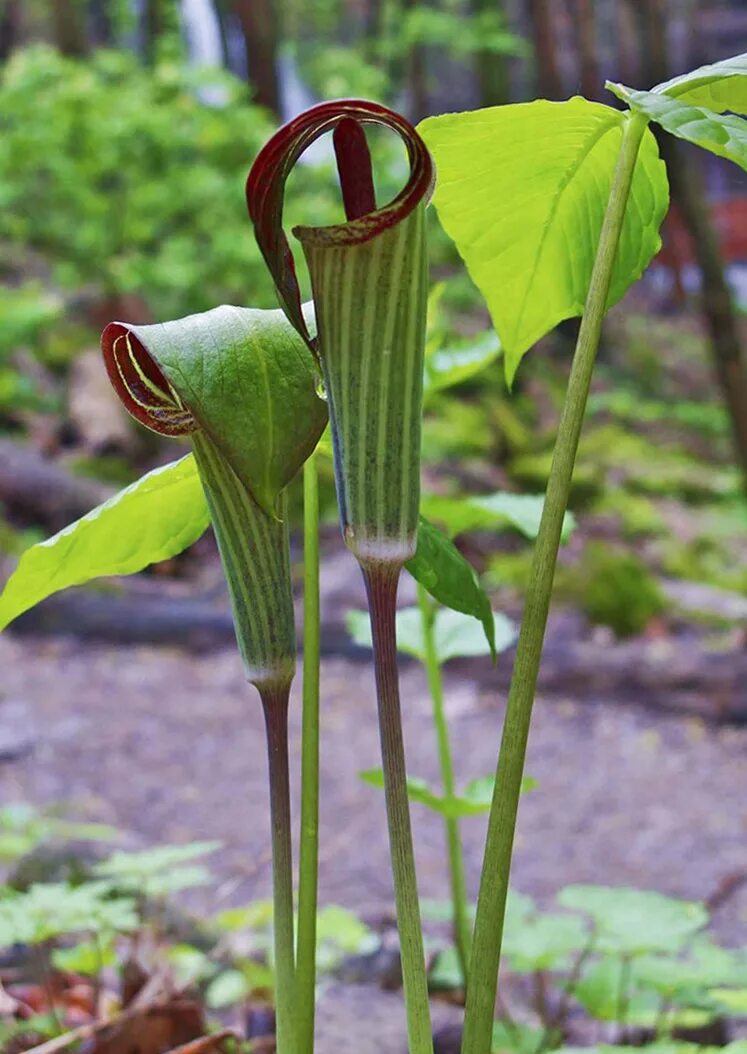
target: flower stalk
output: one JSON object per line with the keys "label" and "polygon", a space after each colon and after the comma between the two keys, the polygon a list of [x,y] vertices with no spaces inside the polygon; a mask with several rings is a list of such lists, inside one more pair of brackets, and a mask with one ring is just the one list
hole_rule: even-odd
{"label": "flower stalk", "polygon": [[271,816],[273,874],[273,914],[277,1051],[281,1054],[294,1054],[298,1050],[296,1039],[296,980],[294,936],[293,880],[289,776],[288,731],[289,685],[260,688],[260,693],[266,726]]}
{"label": "flower stalk", "polygon": [[[434,630],[434,607],[423,584],[417,583],[417,596],[421,619],[424,649],[424,663],[432,702],[444,798],[451,799],[455,798],[456,790],[453,760],[444,704],[443,679],[437,652]],[[471,933],[463,849],[458,816],[445,816],[444,821],[449,865],[452,911],[452,930],[457,956],[466,988],[467,984]]]}
{"label": "flower stalk", "polygon": [[396,565],[382,563],[362,566],[367,593],[372,631],[382,764],[398,927],[407,1018],[407,1028],[410,1054],[431,1054],[433,1048],[419,901],[411,827],[399,688],[395,623],[397,591],[401,568]]}
{"label": "flower stalk", "polygon": [[531,717],[565,512],[568,504],[574,465],[621,232],[640,143],[647,123],[640,114],[627,115],[619,157],[602,228],[555,445],[541,522],[534,552],[516,658],[509,693],[488,828],[473,937],[462,1048],[462,1054],[490,1054],[504,919],[517,814]]}
{"label": "flower stalk", "polygon": [[305,462],[303,472],[304,494],[304,606],[301,816],[296,984],[298,1054],[313,1054],[314,1044],[316,969],[316,941],[319,829],[319,733],[320,665],[319,518],[318,474],[315,454]]}

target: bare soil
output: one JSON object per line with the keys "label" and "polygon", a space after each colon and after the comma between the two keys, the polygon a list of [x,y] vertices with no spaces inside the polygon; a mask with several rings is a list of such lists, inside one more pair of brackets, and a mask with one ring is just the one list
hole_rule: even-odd
{"label": "bare soil", "polygon": [[[138,844],[206,839],[224,843],[215,864],[222,881],[214,892],[201,892],[194,906],[207,913],[269,894],[269,838],[262,718],[254,690],[247,686],[233,648],[191,655],[178,649],[81,643],[74,640],[18,638],[0,636],[0,732],[18,747],[0,753],[1,800],[25,800],[44,806],[65,802],[73,815],[108,822],[132,833]],[[514,885],[548,905],[559,888],[570,882],[598,882],[652,888],[684,898],[706,899],[747,871],[747,728],[647,706],[646,698],[584,698],[557,693],[537,700],[527,770],[540,784],[522,802],[514,867]],[[343,904],[375,923],[392,916],[383,795],[357,779],[359,771],[379,764],[372,674],[367,664],[344,657],[325,661],[323,691],[321,902]],[[464,781],[494,770],[505,695],[505,674],[479,662],[447,674],[447,705],[456,749],[458,774]],[[334,984],[321,1004],[319,1054],[355,1049],[358,1054],[404,1051],[401,995],[363,986]],[[438,781],[429,700],[421,669],[410,663],[403,668],[402,689],[410,773]],[[443,838],[439,819],[416,805],[413,814],[422,895],[447,896]],[[727,944],[747,941],[747,887],[735,888],[714,914],[715,929]],[[464,823],[470,885],[476,891],[485,819],[477,817]],[[301,685],[297,685],[293,704],[292,748],[298,774]],[[458,1010],[439,1003],[434,1014],[440,1025],[458,1019]]]}

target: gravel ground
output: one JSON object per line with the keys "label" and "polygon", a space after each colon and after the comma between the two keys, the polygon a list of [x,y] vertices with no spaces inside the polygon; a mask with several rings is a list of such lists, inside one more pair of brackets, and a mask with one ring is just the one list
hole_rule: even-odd
{"label": "gravel ground", "polygon": [[[0,798],[46,804],[66,802],[76,815],[108,822],[134,833],[142,844],[212,838],[225,843],[215,865],[227,880],[223,894],[235,903],[269,894],[267,801],[261,711],[252,688],[247,688],[234,651],[186,656],[175,650],[81,645],[70,641],[24,641],[0,636],[0,731],[16,735],[23,756],[0,762]],[[540,784],[522,803],[514,869],[514,885],[548,904],[559,887],[572,881],[629,884],[690,898],[706,898],[728,877],[747,870],[747,729],[713,725],[611,700],[583,701],[538,699],[527,768]],[[372,677],[367,665],[339,659],[324,664],[321,901],[343,904],[373,919],[389,913],[391,902],[382,794],[358,781],[357,771],[379,764]],[[357,1052],[401,1050],[403,1015],[399,996],[348,987],[331,991],[321,1008],[319,1054],[338,1052],[354,1021]],[[465,679],[462,669],[447,680],[448,711],[458,752],[457,769],[464,780],[492,771],[498,746],[503,700],[488,689],[490,670],[477,663],[479,682]],[[422,672],[412,663],[404,669],[402,682],[409,766],[412,774],[437,779],[428,698]],[[422,894],[446,896],[443,838],[438,819],[415,805],[413,814]],[[714,922],[723,941],[747,940],[747,890],[743,887],[718,911]],[[485,823],[479,817],[463,824],[471,885],[476,886]],[[297,686],[293,708],[292,749],[298,760],[300,703]],[[440,1006],[438,1019],[452,1019],[455,1011]],[[23,738],[34,746],[24,753]]]}

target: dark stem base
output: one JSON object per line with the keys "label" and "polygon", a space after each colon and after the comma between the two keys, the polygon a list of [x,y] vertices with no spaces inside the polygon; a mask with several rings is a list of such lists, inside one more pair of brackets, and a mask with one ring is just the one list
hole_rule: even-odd
{"label": "dark stem base", "polygon": [[401,569],[399,565],[367,562],[362,568],[367,591],[372,631],[380,735],[390,846],[402,964],[410,1054],[431,1054],[432,1043],[425,962],[406,779],[406,763],[401,718],[396,642],[396,598]]}
{"label": "dark stem base", "polygon": [[289,779],[288,730],[289,685],[259,688],[266,725],[269,773],[273,871],[273,903],[276,986],[277,1054],[294,1054],[295,962],[291,814]]}

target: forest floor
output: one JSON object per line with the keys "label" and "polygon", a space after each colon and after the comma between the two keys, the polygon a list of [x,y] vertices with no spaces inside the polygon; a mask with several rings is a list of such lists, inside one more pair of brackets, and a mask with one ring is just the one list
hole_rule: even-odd
{"label": "forest floor", "polygon": [[[230,647],[190,653],[174,647],[118,646],[59,638],[14,637],[0,636],[0,744],[12,729],[15,739],[0,756],[0,799],[65,806],[74,817],[108,822],[132,834],[139,845],[217,838],[224,846],[214,865],[222,881],[214,894],[201,891],[191,905],[202,914],[269,895],[269,839],[262,718],[254,692],[244,682],[238,656]],[[537,701],[527,768],[539,785],[522,800],[513,876],[515,886],[548,905],[559,888],[575,881],[653,888],[682,898],[709,899],[734,886],[714,914],[715,931],[726,944],[747,940],[747,886],[737,884],[747,873],[747,723],[709,719],[708,685],[701,687],[700,710],[661,708],[645,696],[581,680],[573,690],[549,690]],[[320,900],[351,908],[376,927],[390,928],[392,908],[383,795],[358,779],[359,771],[379,765],[372,673],[360,657],[331,657],[324,662]],[[465,781],[494,771],[510,656],[505,654],[496,673],[485,660],[447,670],[447,708],[456,750],[457,773]],[[347,1050],[354,1030],[358,1054],[404,1048],[401,995],[367,985],[334,984],[320,1006],[318,1054]],[[429,699],[422,671],[411,662],[403,667],[402,691],[410,773],[438,782]],[[413,815],[422,896],[443,898],[448,895],[441,819],[415,804]],[[470,887],[476,890],[484,828],[482,817],[463,822]],[[296,684],[292,714],[292,749],[296,777],[299,759],[300,685]],[[567,620],[556,614],[550,629],[550,655],[561,649]],[[444,1003],[435,1007],[438,1024],[458,1017],[458,1011]],[[628,652],[631,670],[657,642],[639,641],[638,661]],[[676,652],[663,665],[678,665]],[[358,580],[351,560],[349,582]],[[362,1007],[367,1025],[361,1036]]]}
{"label": "forest floor", "polygon": [[[573,506],[579,525],[562,553],[526,768],[539,784],[521,801],[513,884],[548,908],[560,887],[577,882],[628,885],[712,903],[714,932],[725,944],[747,944],[747,534],[738,475],[729,463],[728,431],[713,389],[701,334],[691,319],[612,316],[578,460]],[[64,809],[70,818],[103,821],[125,831],[134,847],[207,839],[223,843],[214,861],[216,889],[191,891],[184,902],[201,916],[269,895],[269,831],[262,715],[255,692],[244,683],[214,545],[207,538],[191,553],[136,579],[54,596],[0,637],[0,799]],[[357,778],[360,771],[379,766],[373,678],[367,653],[353,646],[343,624],[347,610],[366,606],[355,563],[339,546],[337,526],[328,528],[323,583],[324,634],[320,901],[347,906],[389,939],[394,925],[383,795]],[[543,492],[566,363],[562,352],[509,399],[497,375],[435,408],[425,421],[426,493]],[[107,441],[112,420],[124,431],[128,481],[132,435],[103,396],[100,357],[92,353],[93,381],[69,381],[86,412],[74,428],[68,411],[25,444],[6,439],[26,460],[0,482],[7,523],[0,518],[0,581],[24,545],[62,525],[103,498],[77,492],[88,479],[69,472],[71,455],[87,454],[89,470],[103,468],[99,436],[87,433],[91,407],[101,405]],[[494,773],[512,657],[509,651],[494,670],[486,658],[450,664],[446,671],[446,704],[461,781]],[[319,1054],[405,1052],[402,994],[348,979],[326,984],[319,1012]],[[531,546],[508,532],[498,538],[463,537],[465,552],[497,595],[496,607],[518,621]],[[402,693],[410,774],[439,782],[426,678],[415,662],[402,666]],[[441,818],[412,806],[422,896],[442,899],[449,895]],[[643,561],[645,577],[616,576],[604,600],[606,616],[593,628],[581,612],[597,574],[585,556],[589,541]],[[640,633],[619,641],[609,627],[637,600],[649,577],[663,590],[664,603],[640,617]],[[49,466],[76,482],[77,509],[48,522]],[[470,891],[476,893],[484,832],[484,816],[463,821]],[[295,683],[291,733],[296,792],[299,763],[300,682]],[[460,1008],[434,1001],[436,1027],[460,1019]],[[46,457],[53,432],[58,457]],[[403,588],[403,603],[412,603],[411,583]],[[329,470],[322,494],[333,495]],[[70,450],[58,437],[73,434]]]}

